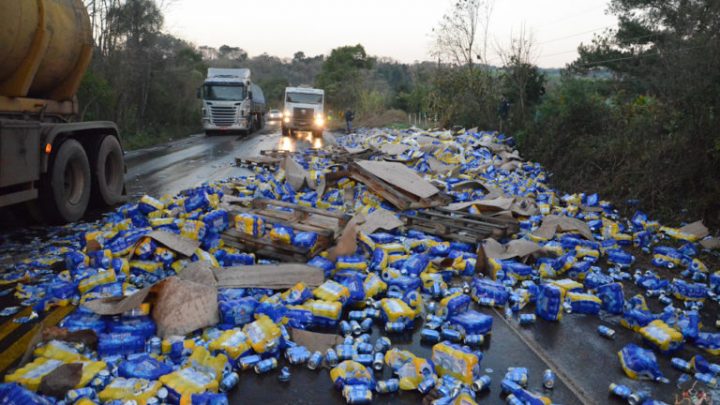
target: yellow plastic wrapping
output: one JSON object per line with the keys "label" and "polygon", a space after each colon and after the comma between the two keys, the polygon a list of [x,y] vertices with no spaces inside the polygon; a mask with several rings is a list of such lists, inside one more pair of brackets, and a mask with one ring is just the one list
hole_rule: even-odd
{"label": "yellow plastic wrapping", "polygon": [[231,359],[236,359],[251,349],[251,344],[246,334],[241,329],[232,329],[224,331],[217,339],[210,342],[208,348],[212,351],[224,351]]}
{"label": "yellow plastic wrapping", "polygon": [[435,369],[439,375],[450,375],[467,384],[471,384],[474,380],[475,375],[479,372],[479,364],[477,356],[458,349],[449,345],[444,341],[433,346],[432,353],[432,360],[435,365]]}
{"label": "yellow plastic wrapping", "polygon": [[273,345],[276,345],[281,333],[280,329],[270,318],[265,315],[261,315],[254,321],[244,326],[243,331],[247,336],[254,351],[258,353],[264,353],[273,348]]}
{"label": "yellow plastic wrapping", "polygon": [[160,382],[136,378],[120,378],[115,379],[98,394],[98,398],[103,402],[107,402],[115,400],[134,400],[140,405],[146,404],[149,399],[153,397],[162,386]]}
{"label": "yellow plastic wrapping", "polygon": [[416,316],[415,312],[408,304],[403,301],[399,299],[387,298],[383,298],[380,303],[382,309],[389,322],[395,322],[400,320],[403,318],[407,320],[412,320]]}
{"label": "yellow plastic wrapping", "polygon": [[318,299],[326,301],[335,302],[335,301],[344,302],[349,298],[350,292],[348,288],[341,284],[332,280],[328,280],[313,290],[313,295]]}
{"label": "yellow plastic wrapping", "polygon": [[83,294],[101,285],[113,283],[117,281],[115,272],[112,268],[108,270],[99,272],[94,275],[81,280],[78,286],[78,290]]}

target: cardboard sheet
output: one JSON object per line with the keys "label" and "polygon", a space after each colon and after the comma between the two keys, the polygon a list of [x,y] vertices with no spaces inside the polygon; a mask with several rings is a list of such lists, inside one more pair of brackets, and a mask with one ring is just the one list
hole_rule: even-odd
{"label": "cardboard sheet", "polygon": [[[160,230],[156,230],[144,236],[146,238],[150,238],[170,249],[183,255],[188,257],[192,256],[200,245],[199,241],[183,237],[177,234],[172,233]],[[143,238],[140,238],[139,243]],[[134,247],[132,252],[135,251]]]}
{"label": "cardboard sheet", "polygon": [[353,217],[344,228],[342,233],[336,241],[336,245],[329,249],[328,260],[335,261],[339,256],[350,255],[355,253],[357,249],[357,236],[361,225],[365,223],[366,219],[361,213]]}
{"label": "cardboard sheet", "polygon": [[160,283],[161,287],[159,291],[156,303],[153,307],[152,316],[156,323],[158,336],[163,337],[175,335],[184,335],[204,327],[216,325],[219,321],[219,316],[217,300],[217,288],[200,284],[190,281],[182,280],[177,277],[169,277]]}
{"label": "cardboard sheet", "polygon": [[324,274],[322,270],[318,268],[304,264],[292,263],[285,264],[269,265],[237,266],[215,269],[214,273],[217,280],[217,287],[222,288],[255,288],[286,289],[292,287],[301,281],[310,288],[315,288],[324,282]]}
{"label": "cardboard sheet", "polygon": [[403,153],[411,149],[410,145],[391,143],[385,143],[379,146],[379,150],[383,153],[389,155],[398,155]]}
{"label": "cardboard sheet", "polygon": [[453,211],[463,211],[473,205],[477,206],[482,211],[502,211],[509,210],[512,206],[514,202],[513,198],[498,197],[493,199],[485,200],[477,200],[466,202],[454,203],[447,206],[446,208]]}
{"label": "cardboard sheet", "polygon": [[196,282],[197,283],[210,286],[216,286],[217,282],[215,278],[213,270],[214,268],[211,263],[204,261],[199,261],[190,263],[178,273],[178,277],[183,280]]}
{"label": "cardboard sheet", "polygon": [[337,345],[342,343],[344,339],[340,336],[335,334],[329,334],[307,331],[299,329],[291,329],[291,336],[293,341],[299,345],[304,346],[311,352],[320,351],[323,353],[329,348],[333,348]]}
{"label": "cardboard sheet", "polygon": [[459,168],[459,165],[450,165],[443,162],[432,156],[427,158],[427,162],[430,168],[434,173],[439,174],[445,174],[450,173]]}
{"label": "cardboard sheet", "polygon": [[301,190],[306,182],[308,181],[309,175],[307,171],[298,163],[290,156],[286,156],[282,164],[282,168],[285,172],[285,176],[288,183],[297,191]]}
{"label": "cardboard sheet", "polygon": [[82,375],[83,363],[70,363],[61,365],[43,377],[42,378],[38,390],[39,393],[59,399],[64,399],[68,391],[72,389],[80,383]]}
{"label": "cardboard sheet", "polygon": [[118,315],[139,307],[144,301],[150,292],[153,286],[149,286],[144,288],[129,296],[118,298],[105,298],[89,301],[82,304],[83,306],[100,315]]}
{"label": "cardboard sheet", "polygon": [[422,178],[414,171],[403,164],[393,162],[371,161],[358,161],[357,163],[360,167],[388,183],[420,198],[428,198],[439,193],[439,190],[429,182]]}
{"label": "cardboard sheet", "polygon": [[688,224],[679,229],[682,232],[687,234],[694,235],[698,238],[703,238],[709,235],[709,231],[707,227],[703,224],[702,220],[700,220],[695,222]]}
{"label": "cardboard sheet", "polygon": [[720,238],[707,238],[709,239],[704,239],[699,242],[702,247],[706,249],[720,249]]}
{"label": "cardboard sheet", "polygon": [[482,247],[487,258],[504,260],[518,257],[522,258],[542,250],[542,247],[538,244],[534,242],[520,239],[511,241],[505,245],[504,245],[493,239],[487,239],[483,242]]}
{"label": "cardboard sheet", "polygon": [[585,222],[578,219],[564,216],[553,215],[549,215],[544,218],[541,227],[532,233],[533,234],[544,239],[552,239],[557,232],[576,232],[589,240],[595,240],[589,227]]}
{"label": "cardboard sheet", "polygon": [[360,227],[360,231],[369,234],[373,233],[380,229],[388,231],[395,229],[403,225],[403,222],[392,212],[382,208],[378,208],[367,216],[365,222]]}

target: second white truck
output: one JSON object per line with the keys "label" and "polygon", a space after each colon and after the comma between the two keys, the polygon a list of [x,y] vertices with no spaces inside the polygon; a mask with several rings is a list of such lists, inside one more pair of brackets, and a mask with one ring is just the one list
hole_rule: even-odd
{"label": "second white truck", "polygon": [[314,136],[321,137],[326,125],[326,119],[324,113],[324,90],[315,88],[297,87],[287,87],[285,93],[282,126],[282,132],[283,136],[291,136],[297,131],[305,131],[312,132]]}

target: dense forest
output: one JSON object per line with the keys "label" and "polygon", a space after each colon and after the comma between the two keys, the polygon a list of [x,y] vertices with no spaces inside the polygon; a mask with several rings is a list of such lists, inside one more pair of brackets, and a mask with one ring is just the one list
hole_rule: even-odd
{"label": "dense forest", "polygon": [[589,44],[579,44],[579,58],[554,75],[536,66],[538,50],[530,31],[523,30],[513,37],[497,61],[487,59],[492,0],[464,0],[453,4],[435,27],[428,27],[434,38],[434,47],[428,51],[434,62],[407,64],[368,54],[360,43],[334,48],[329,55],[306,55],[301,49],[291,58],[247,54],[240,44],[227,44],[217,49],[198,47],[163,31],[164,0],[85,0],[91,15],[96,46],[95,55],[80,92],[83,119],[106,119],[116,121],[124,133],[126,146],[134,148],[189,134],[199,129],[200,108],[195,93],[205,77],[207,67],[250,67],[255,81],[262,87],[271,107],[280,107],[284,88],[289,85],[315,85],[326,90],[329,110],[338,112],[353,107],[361,125],[408,124],[408,118],[427,126],[499,129],[516,138],[525,156],[540,162],[555,174],[553,180],[561,189],[597,191],[613,201],[641,200],[641,206],[662,218],[689,219],[700,216],[713,225],[720,225],[720,121],[720,2],[712,0],[683,1],[610,0],[607,11],[618,17],[618,26],[599,35]]}

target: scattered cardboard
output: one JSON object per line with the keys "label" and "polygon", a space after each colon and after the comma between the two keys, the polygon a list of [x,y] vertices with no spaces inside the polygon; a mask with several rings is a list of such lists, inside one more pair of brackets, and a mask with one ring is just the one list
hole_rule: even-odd
{"label": "scattered cardboard", "polygon": [[52,340],[58,340],[73,343],[80,343],[93,350],[97,348],[98,337],[94,330],[86,330],[70,331],[66,329],[55,326],[50,326],[42,329],[40,334],[42,342],[48,342]]}
{"label": "scattered cardboard", "polygon": [[68,364],[62,364],[46,375],[42,377],[38,390],[39,393],[47,396],[51,396],[60,399],[64,399],[68,391],[72,389],[80,383],[82,375],[83,363],[70,363]]}
{"label": "scattered cardboard", "polygon": [[328,260],[335,261],[340,256],[351,255],[355,253],[357,249],[357,236],[361,225],[365,223],[366,219],[363,214],[358,214],[351,219],[345,227],[341,235],[337,240],[336,245],[331,248],[328,253]]}
{"label": "scattered cardboard", "polygon": [[306,182],[310,187],[311,180],[307,171],[288,154],[283,161],[282,168],[285,172],[286,180],[296,191],[300,191]]}
{"label": "scattered cardboard", "polygon": [[490,259],[495,259],[504,260],[519,257],[525,257],[542,250],[542,247],[537,243],[523,239],[513,240],[504,245],[493,239],[487,239],[482,243],[482,248],[486,257]]}
{"label": "scattered cardboard", "polygon": [[343,342],[343,338],[341,336],[334,334],[329,334],[313,332],[297,329],[291,329],[290,333],[293,341],[299,345],[307,348],[311,352],[319,351],[323,353],[329,348],[333,348]]}
{"label": "scattered cardboard", "polygon": [[409,193],[421,198],[428,198],[440,193],[438,189],[426,180],[421,177],[414,171],[403,164],[394,162],[372,161],[357,161],[357,163],[361,168],[384,181]]}
{"label": "scattered cardboard", "polygon": [[541,227],[532,233],[535,235],[546,240],[552,239],[557,232],[577,232],[585,238],[592,241],[594,237],[589,227],[585,222],[578,219],[564,216],[554,215],[549,215],[544,218]]}
{"label": "scattered cardboard", "polygon": [[527,198],[515,198],[510,210],[514,213],[521,216],[529,217],[538,214],[539,210],[534,200]]}
{"label": "scattered cardboard", "polygon": [[353,154],[360,154],[367,151],[368,149],[362,146],[354,147],[343,146],[343,147],[348,153]]}
{"label": "scattered cardboard", "polygon": [[493,199],[485,200],[477,200],[466,202],[454,203],[447,206],[446,208],[453,211],[463,211],[474,205],[481,211],[505,211],[510,209],[514,202],[513,198],[498,197]]}
{"label": "scattered cardboard", "polygon": [[361,225],[359,230],[367,234],[373,233],[380,229],[388,231],[395,229],[403,225],[403,222],[391,211],[382,208],[378,208],[367,216],[365,222]]}
{"label": "scattered cardboard", "polygon": [[178,273],[178,277],[183,280],[190,281],[209,286],[216,286],[217,284],[213,270],[214,268],[211,263],[204,261],[199,261],[190,263]]}
{"label": "scattered cardboard", "polygon": [[256,288],[285,289],[290,288],[302,281],[308,288],[315,288],[324,282],[324,274],[322,270],[318,268],[304,264],[292,263],[283,263],[285,264],[267,265],[239,266],[217,269],[214,271],[217,282],[217,287],[222,288]]}
{"label": "scattered cardboard", "polygon": [[439,160],[433,156],[429,156],[426,160],[431,171],[435,173],[444,175],[450,173],[451,173],[460,167],[457,165],[450,165],[443,162]]}
{"label": "scattered cardboard", "polygon": [[157,301],[153,307],[152,316],[156,323],[158,336],[163,337],[175,335],[185,335],[203,327],[216,325],[219,321],[219,317],[217,301],[217,288],[204,285],[174,277],[170,277],[159,283],[161,287],[158,293]]}
{"label": "scattered cardboard", "polygon": [[383,153],[389,155],[399,155],[411,149],[411,146],[403,144],[389,143],[383,143],[378,149]]}
{"label": "scattered cardboard", "polygon": [[709,235],[709,229],[703,224],[702,220],[701,220],[691,223],[680,228],[679,231],[687,234],[694,235],[698,238],[703,238]]}
{"label": "scattered cardboard", "polygon": [[102,315],[118,315],[139,307],[145,300],[153,286],[149,286],[144,288],[129,296],[118,298],[119,297],[104,298],[85,302],[82,305],[97,314]]}
{"label": "scattered cardboard", "polygon": [[[145,238],[150,238],[170,249],[190,258],[200,246],[200,242],[199,241],[187,238],[180,235],[160,230],[156,230],[139,239],[136,246]],[[133,248],[130,255],[130,259],[134,254],[135,248]]]}
{"label": "scattered cardboard", "polygon": [[720,249],[720,238],[713,237],[713,238],[704,239],[699,242],[702,247],[706,249]]}

